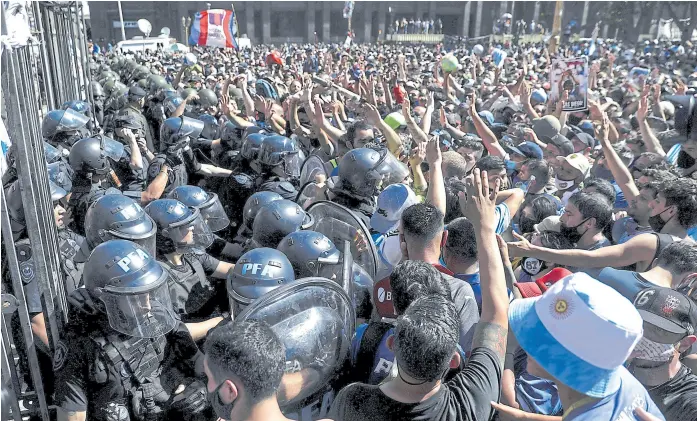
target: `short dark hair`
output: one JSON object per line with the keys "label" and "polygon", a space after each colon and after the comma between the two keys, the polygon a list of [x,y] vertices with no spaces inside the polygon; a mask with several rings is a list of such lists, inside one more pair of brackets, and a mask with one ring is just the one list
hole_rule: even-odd
{"label": "short dark hair", "polygon": [[654,152],[642,152],[635,160],[635,161],[641,158],[648,158],[648,165],[644,169],[666,170],[670,169],[670,165],[667,162],[664,157]]}
{"label": "short dark hair", "polygon": [[620,142],[612,145],[612,147],[619,157],[623,163],[627,166],[634,160],[634,154],[624,142]]}
{"label": "short dark hair", "polygon": [[475,140],[471,138],[465,138],[459,142],[458,147],[462,147],[468,149],[476,151],[483,151],[484,149],[483,143],[480,141]]}
{"label": "short dark hair", "polygon": [[608,201],[606,197],[599,193],[590,193],[582,191],[578,191],[569,198],[569,203],[572,203],[579,211],[584,219],[593,218],[596,220],[596,228],[602,231],[606,226],[612,222],[612,215],[613,207]]}
{"label": "short dark hair", "polygon": [[429,202],[415,204],[409,207],[402,213],[401,222],[402,232],[406,235],[413,237],[425,242],[432,240],[443,231],[444,216],[440,210]]}
{"label": "short dark hair", "polygon": [[257,403],[274,395],[277,391],[284,373],[285,363],[285,349],[283,344],[270,327],[264,322],[252,320],[247,320],[221,324],[211,330],[204,344],[204,350],[209,368],[218,383],[233,376],[241,381],[250,399],[251,404]]}
{"label": "short dark hair", "polygon": [[464,217],[460,217],[450,222],[447,228],[448,234],[445,246],[449,251],[460,259],[467,260],[477,259],[478,253],[474,227],[471,221]]}
{"label": "short dark hair", "polygon": [[692,272],[697,272],[697,244],[690,241],[676,241],[670,244],[663,249],[658,256],[656,265],[667,269],[677,274]]}
{"label": "short dark hair", "polygon": [[439,379],[447,370],[453,354],[456,350],[459,339],[459,321],[455,307],[449,300],[439,295],[429,295],[416,299],[399,318],[396,323],[394,336],[395,340],[394,346],[395,354],[400,370],[404,370],[407,374],[417,379],[429,381]]}
{"label": "short dark hair", "polygon": [[549,164],[546,160],[532,158],[525,161],[522,165],[526,166],[531,175],[534,175],[538,186],[540,185],[544,186],[548,183],[551,177],[551,172]]}
{"label": "short dark hair", "polygon": [[558,232],[550,231],[544,231],[540,233],[539,232],[539,236],[542,246],[546,248],[558,250],[571,249],[575,247],[568,237]]}
{"label": "short dark hair", "polygon": [[476,162],[475,167],[483,171],[500,171],[506,169],[504,160],[497,156],[489,155],[484,157],[483,157]]}
{"label": "short dark hair", "polygon": [[464,182],[458,179],[453,178],[445,180],[445,186],[446,212],[444,218],[444,223],[448,224],[456,218],[462,217],[462,213],[459,202],[459,197],[458,195],[460,191],[464,191]]}
{"label": "short dark hair", "polygon": [[442,166],[443,177],[447,179],[452,177],[463,178],[467,175],[466,161],[464,157],[455,151],[447,151],[442,153],[442,161],[441,168]]}
{"label": "short dark hair", "polygon": [[399,263],[390,275],[390,286],[392,290],[392,296],[393,304],[397,314],[403,314],[412,302],[418,298],[426,295],[435,294],[449,298],[449,288],[447,283],[443,278],[438,270],[430,264],[422,261],[408,260]]}
{"label": "short dark hair", "polygon": [[529,196],[520,207],[521,210],[531,206],[532,219],[538,223],[550,216],[557,215],[557,204],[551,196],[543,195],[537,196]]}
{"label": "short dark hair", "polygon": [[686,178],[680,178],[663,182],[658,190],[666,199],[666,205],[671,206],[675,205],[677,208],[677,213],[678,221],[683,228],[690,228],[697,223],[697,180]]}
{"label": "short dark hair", "polygon": [[590,187],[595,187],[597,193],[599,193],[608,199],[609,203],[614,206],[616,198],[616,192],[614,188],[611,183],[607,180],[600,178],[593,177],[587,178],[584,182],[584,190]]}
{"label": "short dark hair", "polygon": [[356,146],[352,144],[355,140],[356,132],[366,130],[372,130],[373,126],[369,125],[366,121],[361,120],[356,121],[348,127],[347,126],[346,136],[345,140],[351,143],[352,146]]}
{"label": "short dark hair", "polygon": [[[665,181],[673,180],[679,177],[676,174],[669,170],[648,168],[642,171],[642,176],[648,177],[652,179],[651,182],[656,183],[661,183]],[[638,186],[639,188],[644,187],[642,186]]]}

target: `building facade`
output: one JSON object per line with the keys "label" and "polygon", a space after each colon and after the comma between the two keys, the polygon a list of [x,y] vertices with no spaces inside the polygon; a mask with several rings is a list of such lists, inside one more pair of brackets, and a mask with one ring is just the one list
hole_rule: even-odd
{"label": "building facade", "polygon": [[[358,42],[374,42],[388,33],[389,27],[402,18],[441,19],[444,34],[473,37],[491,34],[494,23],[503,13],[512,13],[514,21],[522,19],[529,23],[532,19],[551,29],[555,5],[553,1],[518,2],[510,1],[489,2],[477,1],[438,1],[396,2],[360,1],[355,4],[352,20],[352,28]],[[253,43],[281,44],[287,42],[340,42],[344,40],[348,31],[348,22],[342,15],[344,1],[310,1],[266,2],[240,1],[234,3],[241,36],[247,35]],[[180,41],[185,39],[185,29],[181,18],[194,17],[195,12],[209,8],[231,9],[231,3],[227,2],[121,1],[126,38],[130,39],[141,34],[135,21],[142,18],[147,19],[152,23],[153,31],[152,36],[157,36],[163,27],[170,28],[170,35]],[[98,42],[117,42],[122,39],[117,1],[90,2],[92,39]],[[593,22],[602,3],[583,1],[565,1],[564,6],[564,23],[575,20],[581,27],[586,36],[590,36]]]}

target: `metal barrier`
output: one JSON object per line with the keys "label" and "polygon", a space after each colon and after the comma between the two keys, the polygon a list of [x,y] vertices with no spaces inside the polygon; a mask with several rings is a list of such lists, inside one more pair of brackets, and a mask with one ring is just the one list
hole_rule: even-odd
{"label": "metal barrier", "polygon": [[[32,37],[24,45],[2,50],[2,99],[5,125],[13,146],[25,217],[26,235],[30,242],[34,265],[30,270],[18,260],[4,190],[0,194],[0,219],[2,231],[3,266],[0,360],[3,394],[3,419],[32,419],[51,420],[51,414],[46,393],[40,369],[39,352],[52,356],[68,311],[65,284],[60,266],[57,232],[53,216],[53,206],[50,195],[41,128],[42,117],[49,111],[60,107],[67,100],[90,98],[87,43],[81,2],[25,2],[25,9]],[[22,271],[31,270],[40,290],[43,315],[48,337],[48,350],[32,332],[32,325],[23,288]],[[2,6],[2,35],[9,34],[7,26],[8,14]]]}

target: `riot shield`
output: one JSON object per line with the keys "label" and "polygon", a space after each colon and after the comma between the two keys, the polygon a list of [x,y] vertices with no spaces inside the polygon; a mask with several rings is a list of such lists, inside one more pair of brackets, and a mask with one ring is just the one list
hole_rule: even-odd
{"label": "riot shield", "polygon": [[301,279],[280,287],[264,295],[248,306],[235,320],[258,320],[266,322],[283,342],[286,350],[286,362],[285,371],[278,393],[278,401],[284,413],[303,413],[307,403],[326,393],[350,356],[351,340],[355,327],[355,315],[348,295],[337,283],[328,279],[319,277]]}
{"label": "riot shield", "polygon": [[327,192],[330,186],[325,182],[323,186],[314,181],[309,181],[301,187],[294,201],[304,209],[308,208],[313,202],[319,201],[328,200]]}
{"label": "riot shield", "polygon": [[314,219],[315,223],[311,229],[317,232],[321,232],[336,244],[343,244],[344,239],[351,243],[351,254],[354,260],[368,275],[371,279],[375,279],[379,261],[377,252],[369,231],[360,218],[347,208],[330,201],[321,201],[311,204],[306,210]]}

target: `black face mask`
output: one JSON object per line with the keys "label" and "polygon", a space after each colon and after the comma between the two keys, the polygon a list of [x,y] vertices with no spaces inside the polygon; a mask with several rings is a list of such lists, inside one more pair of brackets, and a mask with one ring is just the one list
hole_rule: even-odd
{"label": "black face mask", "polygon": [[521,268],[524,272],[532,277],[540,273],[547,268],[547,263],[538,259],[530,257],[524,257],[521,262]]}
{"label": "black face mask", "polygon": [[587,230],[582,233],[578,232],[577,228],[591,218],[586,218],[577,225],[572,227],[569,227],[562,223],[560,226],[560,233],[570,240],[573,244],[577,243]]}
{"label": "black face mask", "polygon": [[534,232],[534,225],[537,223],[534,219],[527,217],[521,215],[519,218],[519,227],[521,231],[521,233],[530,233]]}
{"label": "black face mask", "polygon": [[216,414],[220,418],[224,420],[229,421],[230,419],[230,415],[234,406],[235,401],[228,404],[223,404],[219,394],[219,390],[224,383],[219,384],[213,392],[207,392],[207,398]]}
{"label": "black face mask", "polygon": [[672,217],[667,220],[669,221],[664,221],[661,216],[664,213],[669,209],[664,209],[664,211],[663,211],[658,214],[654,216],[649,217],[649,224],[653,231],[657,233],[660,233],[664,227],[672,218]]}

